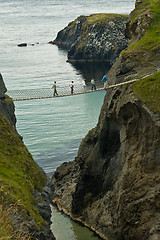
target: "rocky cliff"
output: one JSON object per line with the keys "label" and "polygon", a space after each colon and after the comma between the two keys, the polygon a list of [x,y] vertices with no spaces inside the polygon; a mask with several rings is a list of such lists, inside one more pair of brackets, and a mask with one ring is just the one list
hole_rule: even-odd
{"label": "rocky cliff", "polygon": [[106,61],[110,65],[112,65],[116,58],[122,50],[126,47],[128,39],[125,36],[125,32],[126,22],[128,18],[128,15],[108,14],[94,14],[87,17],[82,15],[72,22],[65,28],[59,32],[56,39],[49,43],[55,44],[61,47],[68,49],[68,62],[83,61]]}
{"label": "rocky cliff", "polygon": [[6,88],[1,73],[0,76],[0,239],[37,239],[42,240],[46,239],[49,240],[54,239],[53,235],[50,230],[50,220],[51,214],[50,205],[53,192],[52,187],[47,178],[44,172],[34,161],[22,141],[22,137],[18,135],[16,128],[16,118],[14,113],[15,107],[13,101],[5,94],[7,90]]}
{"label": "rocky cliff", "polygon": [[160,22],[159,15],[159,1],[141,0],[136,1],[136,6],[135,10],[131,12],[126,27],[126,35],[129,39],[128,47],[123,51],[122,51],[120,55],[109,74],[113,84],[115,82],[120,82],[135,78],[139,78],[153,73],[160,70],[159,60],[160,58],[160,27],[159,20]]}
{"label": "rocky cliff", "polygon": [[108,83],[118,83],[136,77],[140,78],[148,74],[149,76],[139,80],[133,84],[128,84],[111,90],[107,90],[97,126],[88,133],[86,137],[82,140],[77,156],[74,161],[62,164],[56,171],[52,179],[55,186],[55,192],[54,203],[62,210],[73,218],[88,226],[100,235],[103,239],[112,240],[153,240],[160,239],[160,210],[159,206],[160,200],[160,99],[160,74],[158,71],[160,61],[158,49],[160,48],[159,36],[154,34],[153,30],[158,32],[160,20],[159,15],[160,8],[159,1],[143,0],[145,1],[136,1],[136,8],[131,14],[127,24],[126,33],[130,38],[129,46],[126,50],[122,52],[109,73],[110,78]]}

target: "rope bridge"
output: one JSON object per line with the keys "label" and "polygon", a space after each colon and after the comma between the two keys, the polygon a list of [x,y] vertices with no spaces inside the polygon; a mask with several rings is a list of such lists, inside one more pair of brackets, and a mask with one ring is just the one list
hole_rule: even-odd
{"label": "rope bridge", "polygon": [[[53,94],[54,92],[53,88],[47,88],[29,89],[11,90],[7,90],[7,95],[12,98],[13,101],[27,100],[36,99],[50,98],[57,97],[69,96],[71,95],[71,91],[69,86],[57,86],[57,91],[58,95],[54,96]],[[91,84],[90,83],[86,85],[86,89],[84,92],[84,89],[82,85],[74,84],[74,90],[73,95],[81,94],[89,92],[92,92],[91,88]],[[96,91],[99,91],[104,89],[103,87],[103,83],[101,82],[96,82]]]}
{"label": "rope bridge", "polygon": [[[12,90],[8,90],[7,93],[8,96],[12,98],[13,101],[27,100],[36,99],[50,98],[57,97],[69,96],[71,95],[70,88],[69,86],[59,87],[57,85],[57,90],[58,94],[57,96],[53,96],[53,94],[54,90],[52,88],[48,88],[30,89]],[[91,89],[91,84],[87,84],[85,92],[82,85],[74,85],[74,91],[73,95],[82,94],[86,93],[93,92]],[[105,90],[119,86],[127,84],[132,83],[138,80],[139,79],[135,79],[126,82],[118,83],[120,84],[111,85],[105,88]],[[96,91],[99,91],[104,90],[103,83],[101,82],[96,82]]]}

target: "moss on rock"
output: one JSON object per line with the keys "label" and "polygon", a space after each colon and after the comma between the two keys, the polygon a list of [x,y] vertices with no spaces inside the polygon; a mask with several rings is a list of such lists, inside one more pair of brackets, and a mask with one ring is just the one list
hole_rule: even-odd
{"label": "moss on rock", "polygon": [[158,73],[154,73],[154,74],[143,79],[141,79],[132,85],[132,87],[134,94],[140,98],[150,109],[156,113],[159,113],[160,115],[160,72],[156,72]]}
{"label": "moss on rock", "polygon": [[[45,184],[47,180],[46,176],[42,170],[34,161],[31,155],[25,146],[22,142],[17,134],[11,126],[11,125],[7,118],[0,114],[0,196],[1,202],[0,207],[5,205],[9,207],[13,205],[17,205],[18,212],[23,219],[24,217],[24,221],[30,218],[34,219],[38,227],[42,228],[44,224],[44,221],[40,215],[39,216],[38,210],[35,205],[36,201],[32,194],[35,190],[42,191]],[[4,230],[0,232],[0,238],[6,232],[4,226],[6,225],[0,227]],[[3,216],[1,214],[0,218]]]}
{"label": "moss on rock", "polygon": [[[145,67],[145,65],[152,64],[160,59],[160,17],[159,13],[160,11],[160,7],[159,0],[144,0],[144,1],[137,5],[137,6],[130,16],[130,20],[128,26],[128,36],[131,38],[130,43],[128,48],[123,51],[123,56],[127,58],[127,57],[138,66],[139,64],[143,67]],[[137,54],[137,58],[135,57]]]}

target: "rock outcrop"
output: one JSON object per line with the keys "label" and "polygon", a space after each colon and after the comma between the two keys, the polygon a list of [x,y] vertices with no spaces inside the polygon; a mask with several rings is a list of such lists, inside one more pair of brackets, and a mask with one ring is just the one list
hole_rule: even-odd
{"label": "rock outcrop", "polygon": [[0,200],[0,222],[1,226],[0,233],[0,238],[15,239],[26,239],[53,240],[55,239],[50,229],[50,225],[51,211],[50,206],[53,195],[53,186],[42,169],[36,164],[23,143],[21,138],[17,132],[16,125],[15,107],[11,98],[5,94],[7,91],[1,73],[0,76]]}
{"label": "rock outcrop", "polygon": [[128,18],[128,15],[108,14],[94,14],[88,17],[84,16],[78,17],[75,21],[71,22],[68,26],[59,32],[56,39],[49,43],[55,44],[61,47],[68,49],[68,62],[83,61],[106,61],[111,66],[121,51],[126,47],[128,39],[125,36],[125,32],[126,22]]}
{"label": "rock outcrop", "polygon": [[21,43],[16,46],[20,47],[27,47],[27,43]]}
{"label": "rock outcrop", "polygon": [[15,109],[15,107],[13,103],[13,101],[7,101],[6,103],[6,98],[5,94],[7,91],[7,89],[4,83],[3,78],[0,72],[0,113],[2,113],[9,121],[12,127],[16,130],[16,118],[14,113]]}
{"label": "rock outcrop", "polygon": [[124,239],[128,240],[133,239],[139,239],[143,240],[152,239],[153,234],[159,237],[159,221],[160,213],[158,204],[160,196],[160,179],[159,175],[160,171],[160,120],[153,115],[140,100],[135,98],[129,86],[127,89],[122,88],[114,91],[109,91],[106,95],[104,104],[102,108],[99,122],[96,128],[90,131],[83,140],[80,146],[77,158],[72,162],[62,164],[56,171],[53,178],[55,186],[55,196],[54,201],[58,206],[62,210],[75,219],[90,227],[103,238],[109,240]]}
{"label": "rock outcrop", "polygon": [[129,43],[127,48],[123,51],[117,59],[109,74],[110,80],[111,78],[112,83],[120,82],[130,80],[130,79],[143,77],[147,75],[150,75],[155,72],[160,70],[159,60],[160,58],[160,47],[159,40],[160,42],[158,31],[159,33],[159,18],[158,13],[159,9],[159,5],[158,1],[153,4],[150,3],[150,1],[140,1],[136,0],[136,8],[130,13],[128,21],[126,25],[126,35],[129,39]]}
{"label": "rock outcrop", "polygon": [[[62,210],[72,218],[83,223],[99,234],[103,239],[110,240],[151,240],[160,239],[160,210],[159,206],[160,198],[160,112],[154,112],[133,90],[135,85],[128,84],[123,86],[107,91],[101,111],[98,123],[96,127],[90,131],[82,141],[77,156],[74,161],[62,164],[56,171],[53,176],[52,180],[55,186],[55,193],[53,201]],[[154,13],[153,8],[159,6],[157,2],[152,3],[145,1],[136,1],[136,8],[131,14],[126,30],[132,38],[127,49],[123,51],[112,68],[109,73],[109,84],[118,83],[157,72],[160,61],[159,53],[154,50],[160,48],[160,44],[154,45],[157,39],[149,40],[151,45],[148,44],[148,37],[152,30],[157,28],[157,23],[159,7]],[[156,73],[155,77],[144,78],[144,91],[150,92],[147,86],[148,81],[152,83],[158,99],[160,86],[156,77],[160,76]],[[151,18],[146,17],[148,23],[144,24],[143,14],[147,10],[147,16],[152,16]],[[156,101],[156,96],[150,93],[148,96],[154,104]],[[133,28],[134,23],[138,23],[138,28]],[[143,24],[140,23],[142,19]]]}

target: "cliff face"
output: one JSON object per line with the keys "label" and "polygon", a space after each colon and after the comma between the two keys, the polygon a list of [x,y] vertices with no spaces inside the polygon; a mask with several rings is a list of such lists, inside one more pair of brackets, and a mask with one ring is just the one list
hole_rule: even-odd
{"label": "cliff face", "polygon": [[109,91],[106,95],[104,104],[102,108],[99,122],[96,128],[90,131],[81,143],[76,160],[70,163],[66,163],[59,167],[55,173],[53,179],[55,186],[55,195],[54,202],[58,204],[59,208],[62,209],[73,218],[77,219],[93,229],[105,239],[124,239],[128,240],[133,239],[141,240],[152,239],[157,236],[159,240],[159,221],[160,213],[159,209],[160,187],[160,123],[142,102],[134,97],[129,86],[127,89],[119,89],[113,92]]}
{"label": "cliff face", "polygon": [[8,117],[7,118],[10,122],[11,125],[15,130],[16,126],[15,128],[16,122],[16,118],[14,114],[15,109],[14,105],[12,101],[7,101],[6,103],[5,99],[5,97],[6,99],[5,94],[7,90],[6,88],[1,74],[0,75],[0,114],[1,112],[4,116]]}
{"label": "cliff face", "polygon": [[2,75],[0,73],[0,239],[40,239],[54,239],[53,235],[50,230],[50,219],[51,213],[50,206],[52,192],[50,185],[46,186],[47,182],[47,177],[41,168],[36,164],[26,148],[16,130],[16,118],[14,112],[15,109],[13,101],[8,96],[4,95],[7,90],[3,81]]}
{"label": "cliff face", "polygon": [[52,43],[57,45],[68,49],[68,62],[83,61],[106,61],[110,65],[112,65],[116,58],[122,50],[126,47],[128,39],[125,36],[125,29],[126,23],[128,16],[124,15],[112,14],[94,14],[88,17],[84,16],[81,16],[74,21],[69,24],[68,26],[58,33],[57,37]]}
{"label": "cliff face", "polygon": [[[159,225],[160,213],[159,203],[160,199],[160,121],[159,115],[160,111],[159,107],[153,112],[153,105],[159,106],[160,101],[159,97],[160,89],[159,72],[151,77],[145,78],[132,85],[127,85],[110,90],[107,90],[97,126],[88,133],[86,137],[82,140],[76,159],[72,162],[62,164],[56,171],[52,179],[55,186],[55,196],[53,201],[57,204],[59,208],[75,219],[90,227],[102,237],[108,240],[119,240],[123,239],[130,240],[151,240],[160,239]],[[158,70],[159,58],[154,53],[154,39],[149,47],[146,37],[152,29],[156,28],[157,17],[156,12],[152,11],[156,5],[157,12],[158,1],[153,2],[148,0],[144,1],[136,1],[136,9],[131,14],[127,29],[132,26],[136,19],[143,19],[143,13],[147,10],[152,16],[152,20],[147,24],[147,28],[141,27],[145,30],[132,38],[128,49],[123,52],[109,72],[110,79],[109,80],[110,84],[125,81],[136,77],[154,73]],[[140,96],[136,91],[135,85],[139,89],[142,82],[144,83]],[[151,105],[144,101],[142,96],[147,93],[147,100],[150,100]],[[152,86],[152,92],[148,86]],[[156,45],[157,50],[160,45]],[[139,26],[146,25],[141,23]],[[146,61],[145,55],[149,61]]]}

